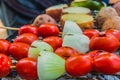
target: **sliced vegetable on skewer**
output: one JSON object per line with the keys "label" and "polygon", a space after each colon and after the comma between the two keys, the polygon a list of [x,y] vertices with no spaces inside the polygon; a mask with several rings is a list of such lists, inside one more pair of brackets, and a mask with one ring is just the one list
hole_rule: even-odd
{"label": "sliced vegetable on skewer", "polygon": [[82,34],[82,30],[81,29],[75,22],[67,20],[66,22],[65,20],[65,22],[62,34],[62,37],[63,39],[64,35],[69,34]]}
{"label": "sliced vegetable on skewer", "polygon": [[69,34],[71,35],[67,34],[69,35],[65,35],[63,39],[63,43],[62,46],[65,46],[70,47],[76,50],[81,53],[85,53],[89,51],[90,50],[89,47],[89,43],[90,41],[88,37],[84,35],[76,34]]}
{"label": "sliced vegetable on skewer", "polygon": [[28,53],[28,57],[34,58],[38,59],[36,58],[40,55],[40,51],[46,51],[53,52],[53,48],[47,43],[40,40],[37,40],[33,42],[30,47]]}
{"label": "sliced vegetable on skewer", "polygon": [[60,57],[54,53],[52,52],[45,51],[41,51],[40,54],[41,54],[38,58],[38,68],[37,66],[38,70],[38,75],[40,80],[55,80],[56,79],[65,73],[65,60]]}

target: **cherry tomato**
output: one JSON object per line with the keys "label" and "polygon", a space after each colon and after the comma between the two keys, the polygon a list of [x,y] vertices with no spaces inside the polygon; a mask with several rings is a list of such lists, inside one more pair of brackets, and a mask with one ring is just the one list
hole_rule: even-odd
{"label": "cherry tomato", "polygon": [[10,66],[12,66],[12,61],[9,57],[4,54],[0,53],[0,78],[7,76],[10,72],[11,71]]}
{"label": "cherry tomato", "polygon": [[14,44],[13,42],[9,48],[9,53],[17,60],[21,60],[19,59],[26,58],[28,56],[28,52],[30,45],[29,45],[25,43],[19,42],[15,42]]}
{"label": "cherry tomato", "polygon": [[19,28],[18,34],[20,35],[24,33],[32,33],[36,35],[38,35],[38,28],[35,26],[30,25],[32,24],[26,24],[28,25],[24,25]]}
{"label": "cherry tomato", "polygon": [[94,35],[99,35],[100,32],[98,30],[94,29],[87,29],[83,31],[83,34],[89,37],[90,40]]}
{"label": "cherry tomato", "polygon": [[0,39],[0,53],[5,53],[3,54],[9,55],[9,54],[8,50],[11,43],[8,41],[4,39]]}
{"label": "cherry tomato", "polygon": [[111,53],[103,50],[95,50],[91,51],[87,54],[94,59],[94,57],[98,56],[102,54],[109,54]]}
{"label": "cherry tomato", "polygon": [[61,57],[66,60],[67,59],[71,56],[80,54],[75,50],[73,48],[67,47],[60,47],[61,48],[57,48],[55,51],[55,53]]}
{"label": "cherry tomato", "polygon": [[120,31],[114,29],[110,29],[106,31],[106,34],[111,34],[114,35],[120,42]]}
{"label": "cherry tomato", "polygon": [[41,37],[46,38],[44,37],[54,36],[58,36],[60,31],[59,30],[58,26],[55,24],[47,23],[43,23],[45,24],[41,24],[38,29],[38,33]]}
{"label": "cherry tomato", "polygon": [[66,71],[66,72],[72,76],[81,76],[85,75],[91,71],[92,69],[92,58],[90,56],[83,54],[85,55],[78,55],[72,56],[67,59],[65,63]]}
{"label": "cherry tomato", "polygon": [[49,36],[51,37],[47,37],[42,40],[45,42],[46,42],[53,47],[54,51],[58,48],[62,46],[62,38],[61,38],[57,36]]}
{"label": "cherry tomato", "polygon": [[14,42],[23,42],[29,44],[31,44],[33,41],[38,40],[38,36],[34,35],[36,34],[30,33],[25,33],[20,35],[14,39]]}
{"label": "cherry tomato", "polygon": [[110,54],[103,54],[95,57],[94,60],[93,64],[94,68],[97,72],[100,72],[104,74],[117,74],[115,73],[120,72],[120,57],[117,55],[112,53]]}
{"label": "cherry tomato", "polygon": [[105,35],[97,36],[93,36],[90,41],[90,49],[93,50],[104,50],[109,52],[113,52],[117,50],[119,46],[119,40],[115,37],[114,36],[109,34],[110,35],[106,34]]}
{"label": "cherry tomato", "polygon": [[33,58],[24,58],[20,60],[19,60],[16,65],[16,71],[21,78],[29,80],[34,80],[38,78],[37,73],[37,60]]}

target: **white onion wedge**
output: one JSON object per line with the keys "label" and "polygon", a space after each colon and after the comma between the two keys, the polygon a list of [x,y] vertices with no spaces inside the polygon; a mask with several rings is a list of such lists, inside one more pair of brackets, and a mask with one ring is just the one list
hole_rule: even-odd
{"label": "white onion wedge", "polygon": [[89,45],[90,41],[88,37],[82,34],[81,35],[79,34],[68,34],[70,35],[65,35],[63,41],[62,46],[65,46],[70,47],[76,50],[81,53],[85,53],[89,51],[90,49],[89,50]]}
{"label": "white onion wedge", "polygon": [[62,38],[65,36],[63,35],[70,34],[82,34],[82,30],[81,29],[75,22],[71,21],[65,21],[65,22],[62,34]]}
{"label": "white onion wedge", "polygon": [[39,80],[54,80],[61,76],[61,75],[65,73],[65,60],[55,54],[56,53],[45,51],[41,51],[40,54],[41,54],[38,58],[38,67],[37,65],[38,72]]}
{"label": "white onion wedge", "polygon": [[30,47],[28,53],[28,57],[32,58],[36,58],[37,60],[37,58],[40,54],[40,51],[48,51],[53,52],[53,48],[47,43],[40,40],[37,40],[33,42]]}

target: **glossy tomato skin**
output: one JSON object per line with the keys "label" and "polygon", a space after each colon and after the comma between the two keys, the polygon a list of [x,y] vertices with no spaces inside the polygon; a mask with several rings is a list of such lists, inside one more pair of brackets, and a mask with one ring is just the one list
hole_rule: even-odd
{"label": "glossy tomato skin", "polygon": [[58,26],[55,24],[47,23],[43,23],[45,24],[41,24],[38,29],[38,32],[39,36],[43,37],[43,38],[51,36],[58,36],[60,31],[59,30]]}
{"label": "glossy tomato skin", "polygon": [[24,33],[32,33],[36,35],[38,35],[38,27],[34,26],[30,24],[26,24],[28,25],[24,25],[19,28],[18,34],[20,35]]}
{"label": "glossy tomato skin", "polygon": [[62,40],[63,42],[62,38],[61,38],[57,36],[49,36],[51,37],[47,37],[42,40],[45,42],[46,42],[53,47],[54,51],[58,48],[62,46]]}
{"label": "glossy tomato skin", "polygon": [[99,35],[100,32],[98,30],[94,29],[87,29],[83,31],[83,34],[89,37],[90,40],[94,35]]}
{"label": "glossy tomato skin", "polygon": [[81,76],[85,75],[91,71],[92,69],[92,58],[90,56],[86,55],[82,54],[84,55],[78,55],[72,56],[67,59],[65,63],[66,72],[72,76]]}
{"label": "glossy tomato skin", "polygon": [[91,38],[89,47],[90,47],[91,50],[104,50],[110,52],[114,52],[118,49],[119,45],[119,40],[115,37],[114,36],[109,34],[110,35],[99,36],[95,36]]}
{"label": "glossy tomato skin", "polygon": [[92,58],[94,59],[95,57],[103,54],[109,54],[111,53],[103,50],[94,50],[89,52],[88,51],[88,55]]}
{"label": "glossy tomato skin", "polygon": [[26,33],[22,34],[18,36],[14,39],[14,42],[23,42],[29,44],[31,44],[33,41],[38,40],[38,36],[34,35],[36,34],[30,33]]}
{"label": "glossy tomato skin", "polygon": [[79,52],[73,49],[74,48],[67,47],[59,47],[61,48],[57,48],[55,51],[56,54],[66,60],[67,59],[71,56],[80,54],[78,53]]}
{"label": "glossy tomato skin", "polygon": [[112,53],[110,54],[103,54],[98,56],[94,58],[94,64],[93,62],[94,69],[98,72],[105,74],[110,74],[108,75],[115,74],[118,72],[120,72],[120,57],[117,55]]}
{"label": "glossy tomato skin", "polygon": [[11,58],[6,55],[2,53],[0,53],[0,78],[7,76],[10,72],[11,71],[10,66],[12,66],[12,60],[10,59]]}
{"label": "glossy tomato skin", "polygon": [[25,43],[19,42],[15,42],[14,44],[13,42],[9,48],[9,53],[17,60],[21,60],[19,59],[26,58],[28,56],[28,52],[30,45],[29,45]]}
{"label": "glossy tomato skin", "polygon": [[114,29],[110,29],[106,31],[106,34],[111,34],[114,35],[120,42],[120,31]]}
{"label": "glossy tomato skin", "polygon": [[20,60],[19,60],[16,65],[16,71],[21,78],[29,80],[34,80],[38,78],[37,73],[37,60],[33,58],[24,58]]}
{"label": "glossy tomato skin", "polygon": [[9,50],[9,46],[12,44],[7,40],[3,39],[0,39],[0,53],[5,53],[3,54],[9,55],[8,48]]}

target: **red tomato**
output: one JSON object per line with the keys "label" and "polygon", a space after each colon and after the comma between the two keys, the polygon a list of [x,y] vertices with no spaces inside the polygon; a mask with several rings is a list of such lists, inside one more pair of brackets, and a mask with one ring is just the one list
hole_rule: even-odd
{"label": "red tomato", "polygon": [[66,72],[72,76],[81,76],[85,75],[91,71],[92,69],[92,58],[90,56],[83,54],[85,55],[78,55],[72,56],[67,59],[65,63],[66,71]]}
{"label": "red tomato", "polygon": [[114,36],[109,34],[109,36],[107,33],[106,35],[98,36],[93,36],[90,41],[90,49],[93,50],[104,50],[109,52],[113,52],[117,50],[119,45],[119,40],[115,37]]}
{"label": "red tomato", "polygon": [[62,38],[61,38],[57,36],[49,36],[51,37],[47,37],[42,40],[45,42],[46,42],[53,47],[54,51],[58,48],[62,46]]}
{"label": "red tomato", "polygon": [[30,33],[25,33],[20,35],[14,39],[14,42],[23,42],[29,44],[31,44],[33,41],[38,40],[38,36],[34,35],[36,34]]}
{"label": "red tomato", "polygon": [[100,72],[104,74],[114,74],[118,72],[120,72],[120,57],[117,55],[112,53],[110,54],[103,54],[95,57],[94,60],[93,64],[94,68],[97,72]]}
{"label": "red tomato", "polygon": [[30,45],[29,45],[25,43],[19,42],[15,42],[14,44],[13,42],[9,48],[9,53],[17,60],[21,60],[19,59],[26,58],[28,56],[28,52]]}
{"label": "red tomato", "polygon": [[37,60],[33,58],[24,58],[20,60],[19,60],[16,65],[16,71],[21,78],[29,80],[34,80],[38,78],[37,73]]}
{"label": "red tomato", "polygon": [[0,78],[7,76],[10,72],[11,71],[10,66],[12,66],[12,61],[9,57],[4,54],[0,53]]}
{"label": "red tomato", "polygon": [[91,51],[87,54],[94,59],[94,57],[98,56],[102,54],[109,54],[111,53],[106,51],[100,50],[95,50]]}
{"label": "red tomato", "polygon": [[43,23],[45,24],[41,24],[38,29],[38,33],[41,37],[45,38],[44,37],[54,36],[58,36],[59,34],[59,29],[57,25],[48,23]]}
{"label": "red tomato", "polygon": [[89,37],[90,40],[94,35],[99,35],[100,32],[98,30],[94,29],[87,29],[83,31],[83,34]]}
{"label": "red tomato", "polygon": [[28,25],[24,25],[19,28],[18,34],[20,35],[24,33],[32,33],[36,35],[38,35],[38,28],[35,26],[30,25],[32,24],[26,24]]}
{"label": "red tomato", "polygon": [[106,34],[111,34],[114,35],[120,42],[120,31],[114,29],[110,29],[106,31]]}
{"label": "red tomato", "polygon": [[8,41],[4,39],[0,39],[0,53],[5,53],[3,54],[9,55],[9,54],[8,50],[11,43]]}
{"label": "red tomato", "polygon": [[60,47],[61,48],[57,48],[55,51],[55,53],[61,57],[66,60],[67,59],[71,56],[80,54],[75,50],[73,48],[67,47]]}

